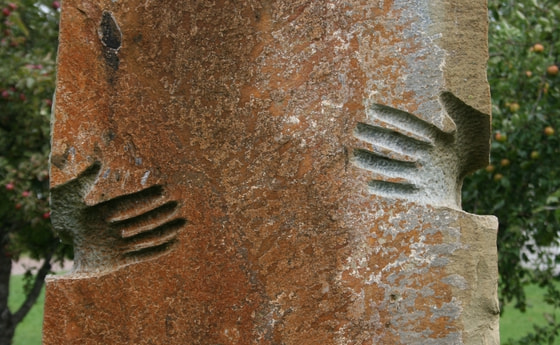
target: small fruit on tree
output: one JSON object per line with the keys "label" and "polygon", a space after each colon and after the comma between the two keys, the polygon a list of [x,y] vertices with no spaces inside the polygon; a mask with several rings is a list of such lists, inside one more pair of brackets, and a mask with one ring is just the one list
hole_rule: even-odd
{"label": "small fruit on tree", "polygon": [[489,165],[484,169],[489,173],[491,173],[495,171],[495,166],[491,164]]}
{"label": "small fruit on tree", "polygon": [[503,134],[499,132],[498,131],[495,135],[495,140],[499,142],[505,142],[507,139],[507,135]]}
{"label": "small fruit on tree", "polygon": [[501,160],[500,164],[502,167],[506,167],[510,165],[511,163],[509,159],[505,158]]}
{"label": "small fruit on tree", "polygon": [[546,128],[545,126],[544,133],[546,136],[550,136],[554,135],[555,131],[553,127],[549,126],[547,126]]}
{"label": "small fruit on tree", "polygon": [[557,75],[559,71],[559,67],[556,65],[552,65],[547,68],[547,74],[551,76],[555,76]]}
{"label": "small fruit on tree", "polygon": [[541,44],[539,43],[537,43],[533,45],[532,50],[534,52],[538,53],[542,53],[544,50],[544,46]]}
{"label": "small fruit on tree", "polygon": [[21,195],[23,196],[21,197],[29,197],[31,194],[31,192],[26,190],[27,191],[23,191]]}
{"label": "small fruit on tree", "polygon": [[540,153],[537,151],[532,151],[530,155],[531,158],[534,159],[538,159],[540,157]]}
{"label": "small fruit on tree", "polygon": [[53,9],[58,10],[61,6],[60,2],[58,1],[53,1],[52,4]]}
{"label": "small fruit on tree", "polygon": [[9,184],[8,182],[5,186],[6,189],[10,191],[14,190],[15,189],[15,185],[14,184],[10,182]]}
{"label": "small fruit on tree", "polygon": [[503,175],[499,173],[498,173],[496,174],[495,174],[493,179],[497,182],[503,179]]}
{"label": "small fruit on tree", "polygon": [[516,112],[520,109],[520,105],[516,102],[509,104],[509,109],[510,111],[515,113]]}
{"label": "small fruit on tree", "polygon": [[532,77],[533,73],[531,72],[533,71],[527,70],[525,73],[528,78]]}

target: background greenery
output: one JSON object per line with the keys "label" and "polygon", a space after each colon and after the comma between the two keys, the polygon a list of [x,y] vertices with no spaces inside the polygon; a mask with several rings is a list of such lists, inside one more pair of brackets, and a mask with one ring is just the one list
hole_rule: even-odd
{"label": "background greenery", "polygon": [[[13,343],[15,345],[41,345],[41,336],[44,299],[44,289],[37,301],[22,323],[17,327]],[[11,293],[9,302],[10,306],[15,309],[24,301],[25,297],[24,290],[25,280],[23,276],[19,275],[13,277],[10,282],[10,289],[15,293]]]}
{"label": "background greenery", "polygon": [[[496,214],[500,220],[498,238],[500,278],[499,289],[502,308],[502,342],[512,344],[554,344],[560,326],[557,315],[560,302],[560,294],[554,270],[560,260],[554,256],[543,255],[539,248],[557,244],[560,219],[560,138],[557,133],[560,123],[560,78],[558,71],[560,48],[560,5],[557,0],[489,0],[490,40],[490,58],[488,66],[488,78],[492,88],[493,122],[492,161],[490,166],[469,178],[464,185],[463,205],[466,210],[481,214]],[[10,275],[3,275],[8,258],[17,260],[22,253],[35,258],[45,257],[59,260],[70,253],[68,248],[60,247],[49,223],[47,158],[49,150],[49,123],[55,77],[55,59],[60,2],[48,0],[0,0],[0,189],[0,292],[9,283]],[[0,293],[0,314],[16,315],[17,311],[33,292],[33,279],[12,278],[10,304],[5,304],[5,296]],[[39,344],[38,340],[20,338],[39,333],[42,300],[38,304],[19,329],[16,338],[18,344]],[[531,270],[521,264],[528,254],[540,257],[544,265],[541,270]],[[0,324],[0,328],[16,326],[12,323]],[[35,285],[43,283],[40,275]]]}
{"label": "background greenery", "polygon": [[[531,344],[530,340],[526,342],[519,340],[527,336],[527,334],[535,334],[535,325],[545,325],[549,323],[551,318],[556,318],[560,317],[560,311],[553,306],[546,303],[544,298],[546,290],[536,285],[529,285],[525,287],[527,307],[525,313],[512,307],[514,305],[506,306],[507,312],[503,314],[500,320],[500,332],[502,345],[517,339],[517,343],[524,343]],[[557,338],[549,344],[560,345],[560,338]],[[540,344],[548,344],[548,341],[544,341]]]}
{"label": "background greenery", "polygon": [[[515,314],[520,326],[529,323],[518,313],[527,311],[529,306],[527,295],[535,284],[542,288],[541,302],[537,303],[532,295],[531,306],[547,305],[547,317],[537,320],[540,327],[518,341],[512,341],[511,344],[553,344],[559,328],[555,311],[560,303],[560,295],[554,271],[559,261],[558,257],[545,255],[539,248],[557,245],[560,219],[560,138],[556,132],[560,124],[560,77],[558,73],[560,42],[559,20],[560,16],[560,4],[555,0],[489,0],[489,27],[490,57],[488,67],[488,77],[492,90],[494,139],[492,143],[491,165],[477,173],[466,181],[463,191],[464,209],[481,214],[495,214],[500,220],[498,239],[500,280],[499,293],[504,318]],[[541,270],[535,271],[522,266],[522,261],[529,256],[536,256],[543,264]],[[539,312],[538,308],[532,308],[530,313]],[[505,336],[502,340],[504,344],[510,336]]]}
{"label": "background greenery", "polygon": [[[0,0],[0,189],[0,315],[0,344],[10,344],[16,325],[24,318],[39,296],[44,278],[49,270],[51,260],[60,260],[71,251],[61,245],[51,229],[48,195],[49,178],[48,167],[50,117],[55,78],[55,63],[57,44],[59,10],[60,2],[50,0],[15,0],[10,2]],[[27,273],[24,286],[25,297],[19,305],[8,304],[9,287],[12,260],[17,260],[22,253],[34,259],[47,258],[35,277]]]}

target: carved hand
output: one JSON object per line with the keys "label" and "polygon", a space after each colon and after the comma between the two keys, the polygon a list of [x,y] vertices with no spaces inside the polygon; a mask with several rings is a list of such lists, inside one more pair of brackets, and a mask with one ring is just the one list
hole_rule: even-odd
{"label": "carved hand", "polygon": [[355,148],[352,162],[358,167],[370,171],[373,179],[369,182],[369,190],[373,194],[391,198],[403,199],[436,206],[445,206],[460,209],[461,199],[461,190],[463,179],[466,175],[488,164],[490,135],[490,117],[467,105],[450,93],[442,93],[440,100],[449,116],[444,121],[445,125],[443,130],[409,113],[382,105],[374,105],[368,109],[368,123],[358,123],[354,135],[363,143],[363,147]]}
{"label": "carved hand", "polygon": [[99,173],[101,165],[97,162],[80,174],[77,178],[51,190],[52,220],[55,229],[63,240],[70,241],[74,246],[74,272],[94,272],[116,268],[123,265],[155,257],[167,253],[176,240],[178,232],[187,221],[175,215],[179,204],[175,201],[168,201],[163,195],[163,187],[153,186],[132,194],[124,195],[91,206],[85,204],[84,199],[94,185]]}

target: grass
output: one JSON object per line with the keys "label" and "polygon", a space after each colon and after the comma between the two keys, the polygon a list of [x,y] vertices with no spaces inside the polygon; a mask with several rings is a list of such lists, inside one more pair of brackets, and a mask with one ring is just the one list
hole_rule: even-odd
{"label": "grass", "polygon": [[[500,321],[500,327],[501,343],[504,345],[509,338],[517,339],[525,335],[529,332],[533,331],[533,323],[544,324],[546,320],[543,313],[553,314],[554,310],[550,306],[543,302],[542,297],[545,291],[533,285],[526,288],[528,308],[526,313],[522,313],[511,306],[507,306],[503,315]],[[13,345],[41,345],[42,320],[44,299],[44,290],[38,301],[24,320],[17,328]],[[12,310],[22,303],[24,297],[22,291],[23,283],[23,276],[12,276],[10,287],[11,291],[10,298],[10,305]],[[560,320],[560,310],[556,310],[556,317]],[[558,338],[554,345],[560,345],[560,338]]]}
{"label": "grass", "polygon": [[[42,322],[44,306],[44,288],[37,302],[30,311],[23,321],[16,330],[13,345],[41,345]],[[12,311],[21,305],[24,299],[23,288],[24,280],[22,275],[17,275],[11,277],[10,284],[10,294],[9,305]]]}
{"label": "grass", "polygon": [[[545,313],[550,315],[555,314],[557,320],[560,320],[560,310],[555,310],[543,301],[544,290],[535,285],[530,285],[524,288],[527,298],[527,309],[524,314],[511,306],[506,305],[500,321],[500,331],[501,343],[505,344],[508,339],[518,339],[530,332],[534,332],[533,325],[536,324],[544,325],[547,321],[544,315]],[[560,345],[560,336],[555,341],[554,345]]]}

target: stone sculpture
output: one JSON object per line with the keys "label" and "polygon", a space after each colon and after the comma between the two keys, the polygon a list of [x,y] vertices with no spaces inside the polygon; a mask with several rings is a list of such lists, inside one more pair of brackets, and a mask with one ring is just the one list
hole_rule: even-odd
{"label": "stone sculpture", "polygon": [[51,160],[52,220],[61,237],[75,244],[75,269],[66,275],[48,278],[43,341],[47,344],[498,344],[496,221],[494,217],[470,215],[460,210],[460,193],[463,177],[488,163],[490,132],[489,89],[486,80],[486,3],[482,0],[380,0],[152,1],[66,0],[62,8],[58,79]]}

